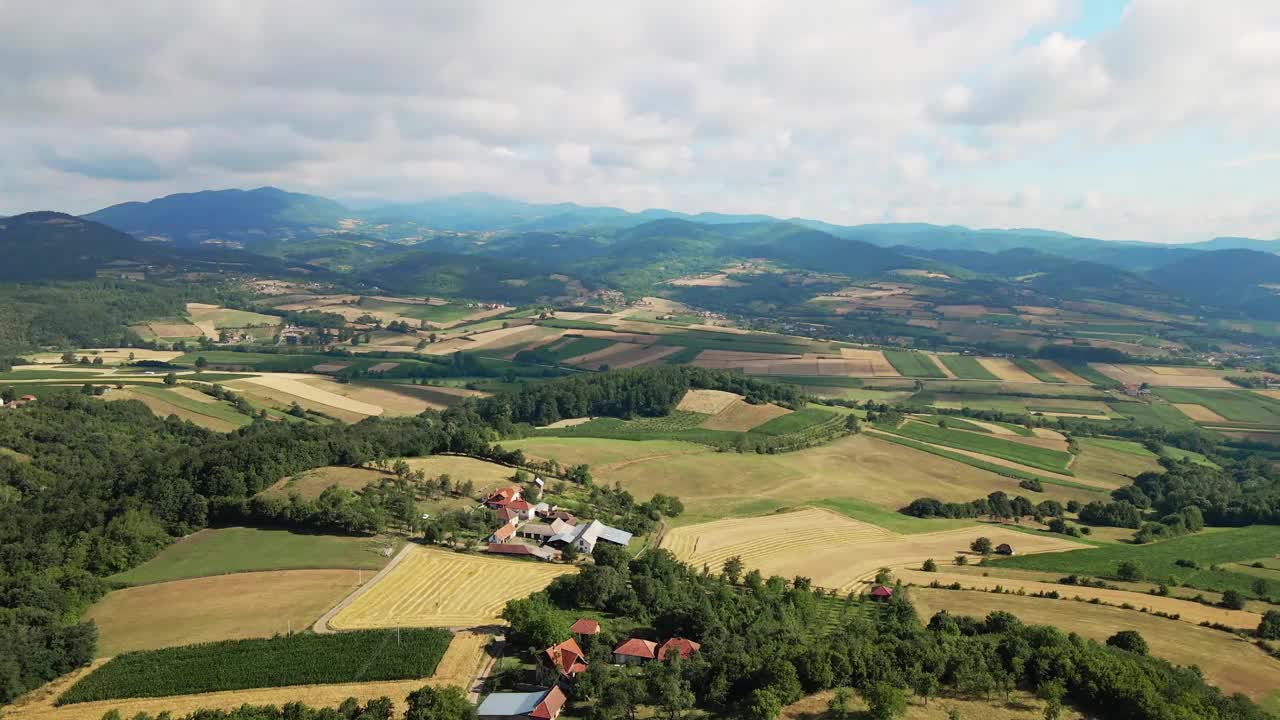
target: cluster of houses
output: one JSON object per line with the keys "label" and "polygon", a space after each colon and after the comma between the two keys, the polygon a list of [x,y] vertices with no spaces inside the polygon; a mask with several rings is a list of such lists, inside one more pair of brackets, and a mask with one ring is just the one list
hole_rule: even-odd
{"label": "cluster of houses", "polygon": [[[551,687],[530,692],[502,692],[489,694],[478,707],[477,714],[480,720],[556,720],[567,698],[560,683],[571,681],[590,666],[578,639],[600,634],[600,624],[595,620],[579,619],[569,629],[574,636],[543,651],[541,656],[545,664],[557,677]],[[660,644],[654,641],[633,637],[626,640],[612,651],[612,659],[615,664],[636,665],[655,660],[662,661],[677,655],[686,660],[701,649],[700,643],[675,636]]]}
{"label": "cluster of houses", "polygon": [[22,407],[37,400],[36,396],[28,394],[6,403],[0,402],[0,408],[10,409],[14,409]]}
{"label": "cluster of houses", "polygon": [[[596,520],[581,523],[572,513],[541,501],[529,502],[522,487],[514,485],[497,489],[485,499],[484,504],[497,512],[500,524],[487,539],[489,552],[495,554],[536,558],[546,561],[558,559],[565,548],[571,546],[580,554],[590,554],[598,543],[603,541],[625,547],[632,539],[631,533],[606,525]],[[542,479],[537,479],[538,488],[542,487]]]}

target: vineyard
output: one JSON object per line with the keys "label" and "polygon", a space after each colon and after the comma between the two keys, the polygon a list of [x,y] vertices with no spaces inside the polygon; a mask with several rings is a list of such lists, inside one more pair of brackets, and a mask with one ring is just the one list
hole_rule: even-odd
{"label": "vineyard", "polygon": [[58,699],[59,705],[114,699],[171,696],[231,690],[311,684],[366,682],[428,677],[434,673],[451,640],[451,632],[434,629],[415,629],[394,631],[375,630],[329,635],[300,634],[274,638],[225,641],[120,655],[79,681]]}

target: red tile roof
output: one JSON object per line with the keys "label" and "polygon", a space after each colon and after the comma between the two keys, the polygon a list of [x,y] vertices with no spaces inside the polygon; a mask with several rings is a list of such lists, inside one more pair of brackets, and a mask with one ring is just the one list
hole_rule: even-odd
{"label": "red tile roof", "polygon": [[587,666],[584,653],[574,639],[569,639],[546,650],[545,653],[553,665],[564,675],[571,677],[587,669]]}
{"label": "red tile roof", "polygon": [[669,652],[673,652],[678,653],[680,657],[686,659],[699,650],[701,646],[696,642],[681,638],[671,638],[664,643],[658,651],[657,658],[661,660],[665,660]]}
{"label": "red tile roof", "polygon": [[541,720],[554,720],[559,714],[566,700],[566,696],[558,685],[552,687],[535,708],[534,710],[529,713],[529,717]]}
{"label": "red tile roof", "polygon": [[521,499],[515,499],[504,503],[504,508],[516,511],[529,511],[533,506],[529,503]]}
{"label": "red tile roof", "polygon": [[893,596],[893,589],[882,585],[875,585],[870,592],[870,596],[874,598],[887,598]]}
{"label": "red tile roof", "polygon": [[571,633],[585,635],[597,635],[600,631],[600,626],[597,621],[589,619],[578,619],[570,628]]}
{"label": "red tile roof", "polygon": [[652,641],[635,638],[631,638],[624,642],[614,650],[614,654],[649,659],[655,658],[656,654],[657,644]]}
{"label": "red tile roof", "polygon": [[498,528],[493,532],[492,537],[495,537],[499,542],[504,541],[510,538],[515,534],[517,530],[516,526],[509,524],[504,524]]}
{"label": "red tile roof", "polygon": [[497,511],[497,517],[501,522],[508,523],[513,519],[518,518],[518,513],[505,507]]}
{"label": "red tile roof", "polygon": [[517,544],[490,543],[487,549],[489,553],[499,554],[516,555],[534,556],[533,548],[527,545]]}

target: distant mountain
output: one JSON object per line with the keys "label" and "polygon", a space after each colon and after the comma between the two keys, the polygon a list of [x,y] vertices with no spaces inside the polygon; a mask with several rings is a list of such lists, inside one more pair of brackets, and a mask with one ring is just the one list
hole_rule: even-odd
{"label": "distant mountain", "polygon": [[1280,239],[1274,240],[1264,240],[1236,237],[1219,237],[1205,242],[1182,245],[1178,247],[1207,250],[1246,249],[1275,254],[1280,254]]}
{"label": "distant mountain", "polygon": [[1280,255],[1244,249],[1228,249],[1202,252],[1196,255],[1152,271],[1149,275],[1153,281],[1171,291],[1209,306],[1252,317],[1280,320]]}
{"label": "distant mountain", "polygon": [[316,196],[287,192],[271,186],[251,190],[220,190],[170,195],[146,202],[130,202],[112,206],[86,215],[87,219],[102,223],[142,239],[162,239],[186,247],[204,244],[228,244],[252,249],[266,242],[310,237],[338,229],[342,220],[352,213],[337,202]]}
{"label": "distant mountain", "polygon": [[41,211],[0,219],[0,255],[6,259],[0,265],[0,281],[24,281],[58,279],[80,279],[94,277],[97,269],[110,262],[120,260],[154,260],[154,250],[135,238],[104,225],[61,213]]}

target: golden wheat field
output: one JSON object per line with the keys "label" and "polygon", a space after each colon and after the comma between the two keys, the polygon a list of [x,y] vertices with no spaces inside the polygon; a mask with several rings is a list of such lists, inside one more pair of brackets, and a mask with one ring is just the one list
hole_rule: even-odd
{"label": "golden wheat field", "polygon": [[335,630],[350,630],[395,627],[470,627],[495,623],[508,600],[525,597],[546,587],[556,577],[576,570],[570,566],[457,553],[414,545],[405,559],[333,617],[329,624]]}
{"label": "golden wheat field", "polygon": [[694,389],[688,391],[677,406],[676,410],[714,415],[729,407],[741,399],[740,395],[725,391],[705,389]]}

